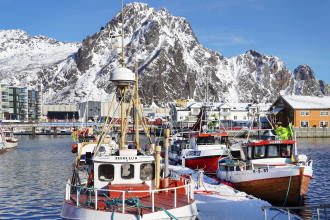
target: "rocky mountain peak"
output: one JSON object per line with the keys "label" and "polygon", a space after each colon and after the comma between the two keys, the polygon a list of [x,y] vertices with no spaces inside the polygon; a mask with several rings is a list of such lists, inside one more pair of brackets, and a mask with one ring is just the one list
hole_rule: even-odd
{"label": "rocky mountain peak", "polygon": [[[109,80],[110,72],[120,65],[121,53],[121,40],[120,36],[123,28],[124,34],[125,57],[124,62],[125,66],[133,70],[138,62],[140,85],[140,94],[146,104],[154,103],[160,104],[179,99],[194,99],[198,101],[204,101],[207,86],[209,93],[210,101],[246,102],[251,101],[273,101],[280,93],[289,94],[315,95],[319,93],[329,94],[330,88],[325,82],[316,80],[313,71],[305,66],[298,67],[294,74],[290,71],[278,57],[267,55],[255,50],[250,50],[239,56],[227,58],[223,57],[220,52],[213,51],[201,45],[196,37],[190,24],[185,18],[173,16],[167,9],[157,10],[143,3],[134,2],[124,6],[122,16],[120,11],[106,24],[98,32],[86,37],[81,44],[67,44],[42,36],[29,37],[27,33],[19,30],[10,31],[10,36],[18,38],[10,44],[0,44],[0,75],[4,79],[8,79],[15,84],[23,83],[34,88],[39,84],[43,84],[44,100],[48,103],[76,103],[89,100],[97,100],[104,101],[115,88]],[[11,49],[12,53],[4,52]],[[0,31],[0,37],[5,32]]]}
{"label": "rocky mountain peak", "polygon": [[315,75],[312,69],[309,65],[299,65],[294,71],[294,76],[296,80],[315,80]]}

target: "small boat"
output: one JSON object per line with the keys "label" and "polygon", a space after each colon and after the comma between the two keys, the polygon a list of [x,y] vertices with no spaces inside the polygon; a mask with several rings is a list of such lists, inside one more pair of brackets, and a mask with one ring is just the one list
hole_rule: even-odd
{"label": "small boat", "polygon": [[183,164],[183,165],[192,169],[203,169],[205,173],[211,174],[215,174],[218,168],[218,160],[227,156],[228,156],[228,152],[226,144],[228,140],[228,134],[225,132],[213,132],[207,133],[192,133],[188,139],[183,138],[175,140],[170,147],[169,156],[172,161]]}
{"label": "small boat", "polygon": [[0,141],[0,153],[4,153],[6,150],[6,146],[5,148],[6,144],[5,141],[1,140]]}
{"label": "small boat", "polygon": [[17,147],[18,143],[18,139],[13,136],[13,132],[11,131],[3,131],[2,134],[4,137],[6,143],[5,144],[6,148],[13,148]]}
{"label": "small boat", "polygon": [[215,122],[210,121],[211,116],[208,115],[208,113],[212,107],[208,104],[203,105],[202,107],[196,123],[193,127],[193,130],[198,130],[190,132],[188,138],[183,138],[175,139],[171,145],[169,155],[170,159],[176,163],[180,163],[189,168],[194,169],[203,169],[205,173],[210,174],[215,174],[218,168],[218,160],[228,156],[228,151],[227,147],[228,139],[228,133],[220,131],[214,131],[211,125]]}
{"label": "small boat", "polygon": [[312,166],[312,160],[305,155],[297,155],[296,141],[292,140],[257,140],[239,144],[240,147],[232,148],[229,157],[219,160],[219,168],[217,171],[217,178],[230,184],[236,189],[247,193],[276,204],[287,205],[293,205],[300,204],[304,196],[307,192],[309,183],[313,173]]}

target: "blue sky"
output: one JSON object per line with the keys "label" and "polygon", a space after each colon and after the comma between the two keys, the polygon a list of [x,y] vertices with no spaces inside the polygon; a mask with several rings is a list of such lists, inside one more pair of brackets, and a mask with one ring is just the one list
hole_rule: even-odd
{"label": "blue sky", "polygon": [[[227,57],[239,55],[250,49],[255,49],[262,53],[280,57],[291,71],[301,64],[307,64],[311,66],[316,74],[316,77],[330,83],[330,1],[324,0],[313,1],[309,0],[148,0],[142,1],[157,9],[166,8],[174,15],[187,18],[200,42],[209,48],[220,52]],[[61,41],[79,41],[96,32],[120,10],[121,0],[0,0],[0,29],[23,29],[31,35],[45,35]]]}

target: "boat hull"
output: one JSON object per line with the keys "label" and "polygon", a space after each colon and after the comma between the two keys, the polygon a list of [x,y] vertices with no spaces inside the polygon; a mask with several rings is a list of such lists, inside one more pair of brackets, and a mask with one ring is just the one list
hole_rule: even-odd
{"label": "boat hull", "polygon": [[[105,219],[111,219],[122,220],[137,220],[137,215],[132,214],[128,214],[116,212],[110,212],[97,210],[86,208],[78,207],[72,204],[68,201],[64,201],[62,208],[61,217],[64,219],[96,219],[100,220]],[[196,203],[194,202],[190,204],[182,207],[166,210],[179,219],[186,220],[195,220],[198,215]],[[143,220],[170,220],[171,218],[163,211],[158,211],[153,213],[143,214],[140,219]]]}
{"label": "boat hull", "polygon": [[7,141],[6,143],[6,147],[7,149],[12,148],[18,147],[17,146],[18,143],[14,141]]}
{"label": "boat hull", "polygon": [[[254,170],[251,174],[251,170],[247,171],[242,171],[241,172],[240,177],[227,175],[228,178],[220,178],[225,176],[223,172],[220,176],[218,171],[217,177],[221,179],[229,182],[233,184],[233,187],[240,191],[243,191],[254,196],[270,202],[275,204],[284,205],[297,205],[302,203],[304,195],[307,193],[310,181],[312,174],[311,168],[307,167],[300,167],[295,168],[283,169],[278,168],[266,170],[266,169]],[[230,171],[233,172],[240,172],[240,171]],[[246,181],[240,181],[240,179],[244,180]]]}
{"label": "boat hull", "polygon": [[202,169],[207,173],[216,173],[216,172],[218,168],[218,160],[224,157],[221,155],[212,155],[210,156],[204,156],[188,158],[185,159],[185,166],[190,168],[193,169]]}

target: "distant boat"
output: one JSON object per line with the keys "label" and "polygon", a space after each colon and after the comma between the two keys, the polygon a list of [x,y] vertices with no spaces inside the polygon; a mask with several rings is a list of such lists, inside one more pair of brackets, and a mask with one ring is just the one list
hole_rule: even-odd
{"label": "distant boat", "polygon": [[13,148],[17,147],[18,143],[18,139],[14,137],[14,136],[12,131],[3,131],[2,134],[4,137],[6,144],[5,142],[5,147],[9,149],[9,148]]}
{"label": "distant boat", "polygon": [[219,160],[219,168],[217,171],[217,178],[230,183],[235,188],[242,191],[273,203],[285,205],[292,204],[292,205],[299,204],[302,200],[303,196],[307,193],[309,183],[313,173],[312,166],[312,160],[305,155],[296,155],[296,151],[295,147],[296,142],[292,140],[261,140],[244,143],[238,148],[231,150],[230,157],[225,159]]}
{"label": "distant boat", "polygon": [[228,134],[225,132],[222,133],[218,132],[213,132],[209,133],[201,133],[191,134],[189,139],[183,139],[175,140],[170,147],[169,154],[170,159],[175,162],[183,164],[187,167],[194,169],[203,169],[206,173],[213,174],[217,172],[218,166],[218,160],[227,156],[228,156],[228,152],[226,144],[228,140]]}
{"label": "distant boat", "polygon": [[180,139],[175,141],[171,146],[169,151],[169,155],[170,159],[177,163],[185,164],[183,165],[192,169],[203,169],[206,173],[211,174],[215,174],[218,168],[218,160],[227,156],[228,156],[227,142],[228,142],[228,132],[213,131],[212,127],[218,127],[220,126],[216,124],[213,126],[214,122],[209,120],[210,116],[208,115],[208,111],[212,106],[206,104],[202,106],[196,123],[193,127],[193,131],[189,133],[189,137],[186,139]]}

